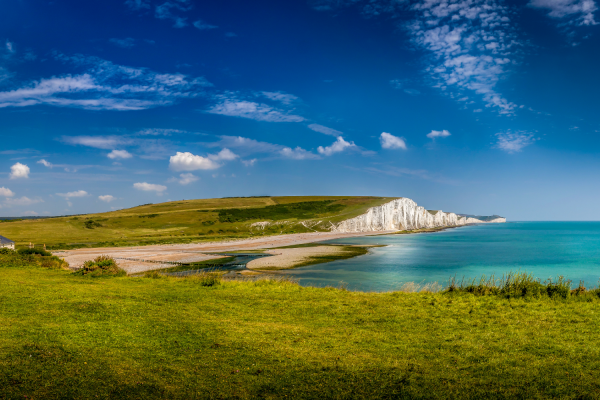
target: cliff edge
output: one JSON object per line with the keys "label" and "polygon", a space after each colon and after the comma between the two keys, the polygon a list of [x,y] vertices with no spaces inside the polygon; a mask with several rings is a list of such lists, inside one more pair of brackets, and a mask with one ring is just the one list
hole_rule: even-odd
{"label": "cliff edge", "polygon": [[461,226],[470,224],[489,223],[502,223],[506,222],[506,218],[500,217],[484,221],[472,217],[460,216],[454,213],[446,213],[442,211],[429,211],[422,207],[417,205],[413,200],[406,198],[400,198],[378,206],[369,208],[365,214],[343,221],[332,227],[331,232],[366,232],[400,230],[409,230],[433,228]]}

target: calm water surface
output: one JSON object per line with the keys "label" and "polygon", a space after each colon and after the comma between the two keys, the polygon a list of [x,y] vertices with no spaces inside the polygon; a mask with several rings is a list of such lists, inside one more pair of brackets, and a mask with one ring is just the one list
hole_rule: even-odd
{"label": "calm water surface", "polygon": [[379,291],[393,290],[407,282],[432,282],[447,283],[450,276],[473,278],[494,274],[498,276],[510,271],[528,272],[543,280],[563,275],[577,284],[582,279],[587,286],[597,286],[600,276],[600,222],[514,222],[510,223],[469,226],[433,233],[406,235],[391,235],[353,238],[333,240],[325,243],[364,244],[384,244],[388,247],[371,249],[371,254],[355,258],[301,268],[287,272],[300,279],[300,284],[306,286],[337,286],[343,281],[352,290]]}

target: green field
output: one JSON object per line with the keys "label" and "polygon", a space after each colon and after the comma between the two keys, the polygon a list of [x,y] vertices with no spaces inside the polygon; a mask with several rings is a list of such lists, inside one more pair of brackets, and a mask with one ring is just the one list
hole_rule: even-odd
{"label": "green field", "polygon": [[[369,208],[392,200],[394,198],[326,196],[304,196],[300,197],[267,197],[188,200],[146,205],[105,213],[43,219],[33,219],[10,222],[0,222],[0,234],[16,242],[17,246],[23,246],[30,243],[47,245],[48,249],[62,249],[85,247],[125,246],[164,243],[183,243],[290,233],[297,233],[328,230],[331,222],[335,223],[362,214]],[[252,223],[266,221],[270,224],[263,228]]]}
{"label": "green field", "polygon": [[288,281],[222,281],[214,277],[176,278],[93,278],[0,260],[0,399],[256,399],[335,398],[339,399],[420,398],[557,398],[588,399],[600,397],[600,301],[596,292],[578,296],[567,291],[551,298],[547,295],[509,298],[514,294],[478,295],[461,291],[441,293],[360,293],[331,288],[305,288]]}

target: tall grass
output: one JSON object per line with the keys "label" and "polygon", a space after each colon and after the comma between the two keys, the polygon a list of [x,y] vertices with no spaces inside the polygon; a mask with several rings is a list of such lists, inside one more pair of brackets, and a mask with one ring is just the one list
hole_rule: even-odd
{"label": "tall grass", "polygon": [[449,293],[463,292],[478,295],[494,295],[506,298],[538,298],[542,297],[559,298],[564,299],[573,295],[578,296],[588,295],[600,297],[600,289],[596,288],[589,290],[586,289],[583,282],[580,282],[578,287],[572,290],[572,281],[560,276],[554,280],[550,278],[544,281],[525,272],[510,272],[497,279],[494,275],[489,277],[483,276],[479,279],[466,279],[463,277],[460,281],[455,277],[451,277],[448,285],[444,292]]}

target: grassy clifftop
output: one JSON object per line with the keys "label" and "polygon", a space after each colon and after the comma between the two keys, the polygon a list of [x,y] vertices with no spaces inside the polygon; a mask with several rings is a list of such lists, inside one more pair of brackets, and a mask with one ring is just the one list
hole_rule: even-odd
{"label": "grassy clifftop", "polygon": [[537,296],[507,298],[474,290],[437,293],[364,293],[326,288],[304,288],[287,281],[221,281],[202,276],[187,278],[93,278],[32,266],[11,266],[0,259],[0,329],[0,398],[13,399],[305,399],[479,399],[484,398],[507,399],[594,399],[600,392],[600,324],[597,295]]}
{"label": "grassy clifftop", "polygon": [[45,244],[51,249],[78,247],[117,246],[164,243],[177,243],[197,241],[211,241],[228,238],[240,238],[256,236],[329,230],[331,224],[362,214],[369,208],[388,202],[395,198],[338,196],[292,196],[288,197],[257,197],[186,200],[144,205],[106,213],[0,223],[0,234],[15,241],[19,247],[28,243]]}

